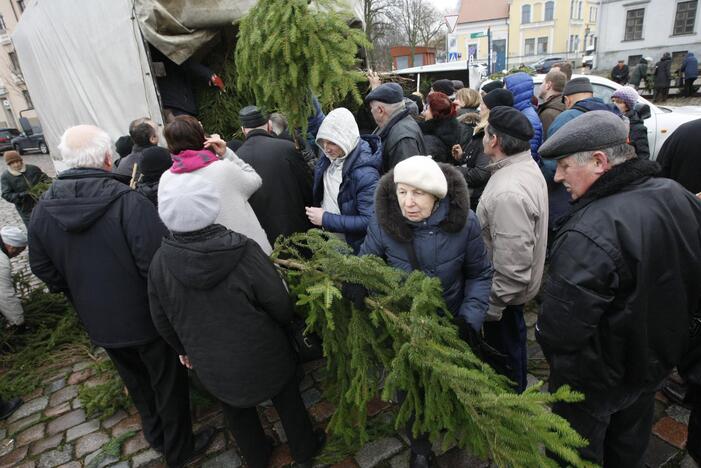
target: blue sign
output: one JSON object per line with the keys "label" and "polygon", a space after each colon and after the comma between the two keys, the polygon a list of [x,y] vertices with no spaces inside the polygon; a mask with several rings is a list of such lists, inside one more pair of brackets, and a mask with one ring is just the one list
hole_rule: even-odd
{"label": "blue sign", "polygon": [[459,53],[457,52],[449,52],[448,55],[448,61],[450,62],[459,60]]}

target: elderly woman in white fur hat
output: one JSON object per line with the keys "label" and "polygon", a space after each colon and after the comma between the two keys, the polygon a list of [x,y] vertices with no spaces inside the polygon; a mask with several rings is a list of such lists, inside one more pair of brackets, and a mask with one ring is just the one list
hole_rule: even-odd
{"label": "elderly woman in white fur hat", "polygon": [[[375,212],[359,255],[371,254],[382,258],[394,267],[407,271],[418,270],[441,280],[444,298],[465,340],[480,332],[487,310],[492,278],[492,267],[482,238],[479,220],[470,208],[468,191],[464,177],[452,166],[435,162],[428,156],[414,156],[399,163],[380,180],[376,193]],[[424,436],[413,438],[410,433],[411,445],[411,466],[422,467],[431,465],[433,456],[428,438]],[[352,290],[344,287],[344,294],[356,303]]]}
{"label": "elderly woman in white fur hat", "polygon": [[314,173],[313,196],[314,207],[306,207],[306,213],[311,223],[341,236],[357,252],[364,239],[368,223],[374,212],[374,193],[379,177],[379,172],[382,162],[382,148],[380,140],[376,135],[366,135],[360,136],[358,127],[351,112],[345,108],[336,108],[326,116],[319,129],[316,140],[324,155],[317,162]]}

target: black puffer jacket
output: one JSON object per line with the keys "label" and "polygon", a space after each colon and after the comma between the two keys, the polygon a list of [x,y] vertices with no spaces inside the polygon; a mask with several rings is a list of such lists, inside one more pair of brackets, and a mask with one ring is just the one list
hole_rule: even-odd
{"label": "black puffer jacket", "polygon": [[433,119],[421,122],[418,124],[423,134],[427,155],[431,155],[435,161],[444,163],[457,164],[451,153],[453,145],[458,144],[462,146],[466,145],[471,133],[470,129],[465,125],[461,124],[454,118],[449,118],[445,119]]}
{"label": "black puffer jacket", "polygon": [[550,266],[542,293],[543,303],[536,329],[536,336],[548,359],[553,378],[562,383],[568,383],[581,390],[604,390],[619,386],[651,387],[661,382],[688,351],[691,319],[701,306],[701,203],[690,193],[670,180],[654,177],[660,167],[654,162],[634,159],[615,167],[598,179],[575,205],[573,211],[560,228],[552,246]]}
{"label": "black puffer jacket", "polygon": [[144,344],[158,337],[150,317],[147,293],[147,275],[151,260],[167,230],[160,221],[156,209],[145,197],[117,180],[113,173],[97,169],[72,169],[62,173],[40,200],[34,210],[29,229],[29,259],[32,272],[53,290],[67,292],[93,343],[108,348],[117,348]]}
{"label": "black puffer jacket", "polygon": [[636,110],[631,110],[624,115],[629,119],[630,126],[629,135],[630,144],[634,147],[638,158],[646,160],[650,159],[649,143],[648,138],[647,129],[642,118],[640,116]]}
{"label": "black puffer jacket", "polygon": [[149,274],[149,292],[152,317],[161,335],[180,354],[188,355],[195,371],[206,388],[219,399],[235,407],[251,407],[276,395],[292,376],[295,368],[294,355],[282,327],[293,318],[292,304],[285,286],[269,259],[255,242],[220,225],[213,225],[200,231],[180,235],[165,240],[155,256]]}
{"label": "black puffer jacket", "polygon": [[152,202],[157,209],[158,205],[158,194],[159,180],[154,180],[156,181],[139,182],[137,186],[136,191],[142,194]]}
{"label": "black puffer jacket", "polygon": [[457,168],[465,178],[470,194],[470,202],[472,210],[476,210],[480,197],[492,173],[486,168],[490,163],[489,157],[484,152],[483,145],[484,129],[481,130],[474,134],[463,148],[463,158],[461,162],[462,165]]}
{"label": "black puffer jacket", "polygon": [[654,79],[654,88],[669,88],[672,77],[671,70],[671,57],[663,56],[661,60],[655,64]]}
{"label": "black puffer jacket", "polygon": [[33,165],[25,165],[25,171],[19,175],[15,176],[7,170],[3,172],[0,178],[2,189],[2,198],[9,202],[14,204],[19,212],[30,215],[36,203],[34,199],[27,193],[36,185],[43,182],[50,182],[51,178],[38,167]]}

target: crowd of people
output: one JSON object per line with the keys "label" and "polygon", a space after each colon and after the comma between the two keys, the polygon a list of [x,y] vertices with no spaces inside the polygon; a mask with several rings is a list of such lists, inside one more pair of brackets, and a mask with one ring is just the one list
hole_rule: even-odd
{"label": "crowd of people", "polygon": [[[648,75],[648,65],[652,58],[641,57],[636,65],[631,68],[622,60],[618,60],[617,64],[612,68],[610,75],[612,80],[622,85],[628,84],[638,90],[643,80],[653,91],[653,102],[661,102],[668,98],[670,86],[673,78],[672,57],[669,52],[665,52],[652,68],[650,75]],[[680,89],[682,96],[689,97],[694,94],[694,83],[698,77],[698,61],[693,52],[688,52],[676,72],[677,76],[676,84]]]}
{"label": "crowd of people", "polygon": [[[5,153],[9,175],[3,174],[3,196],[29,217],[27,242],[20,229],[7,227],[0,232],[6,264],[28,244],[31,270],[52,291],[64,293],[73,304],[92,341],[107,350],[141,416],[146,441],[173,467],[183,466],[205,451],[215,431],[208,427],[193,435],[186,370],[190,368],[223,407],[227,423],[248,466],[266,467],[272,450],[254,407],[270,398],[280,416],[295,462],[307,467],[324,442],[324,432],[314,430],[298,390],[297,361],[285,330],[295,313],[287,288],[268,256],[277,238],[319,227],[346,241],[355,255],[374,255],[406,273],[418,269],[441,280],[445,302],[463,339],[472,345],[487,344],[495,351],[489,363],[511,380],[515,392],[524,392],[527,380],[525,304],[535,299],[541,305],[535,334],[550,365],[550,390],[567,384],[587,395],[583,403],[557,403],[552,409],[590,442],[580,453],[585,459],[611,467],[641,466],[653,418],[654,394],[675,366],[686,380],[691,405],[688,452],[701,461],[701,200],[701,165],[685,135],[701,138],[701,120],[689,123],[669,138],[659,157],[662,168],[651,160],[634,87],[618,89],[610,103],[597,98],[587,77],[571,78],[571,65],[561,62],[547,74],[536,98],[532,78],[521,71],[471,90],[458,81],[436,80],[425,98],[372,75],[365,105],[377,127],[371,134],[362,134],[357,116],[343,107],[324,114],[315,100],[307,138],[287,126],[283,115],[270,116],[253,104],[238,113],[244,140],[227,142],[190,116],[175,116],[163,129],[166,148],[160,148],[158,125],[146,118],[135,120],[117,146],[122,157],[113,162],[111,141],[105,130],[84,124],[65,130],[58,149],[68,170],[61,172],[38,202],[25,205],[23,194],[44,177],[11,152]],[[428,436],[409,432],[412,468],[435,465]],[[343,286],[343,295],[361,309],[371,291],[353,284]],[[0,306],[10,323],[22,323],[17,298]]]}

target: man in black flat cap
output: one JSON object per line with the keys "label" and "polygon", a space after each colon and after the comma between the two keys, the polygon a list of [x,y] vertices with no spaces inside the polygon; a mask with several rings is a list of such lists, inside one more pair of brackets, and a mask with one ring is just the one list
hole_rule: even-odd
{"label": "man in black flat cap", "polygon": [[250,105],[243,108],[239,114],[242,130],[245,136],[245,140],[236,153],[244,161],[253,167],[262,179],[263,184],[259,190],[251,197],[249,201],[272,246],[279,235],[286,236],[296,232],[306,232],[311,226],[305,213],[305,206],[311,206],[312,200],[311,178],[302,154],[298,151],[292,141],[276,137],[272,132],[272,125],[267,117],[258,107]]}
{"label": "man in black flat cap", "polygon": [[382,173],[389,171],[399,162],[412,156],[426,154],[425,144],[421,130],[416,122],[409,114],[404,101],[404,94],[401,86],[395,83],[385,83],[372,90],[365,98],[365,102],[369,107],[374,120],[378,126],[374,133],[380,137],[383,147]]}
{"label": "man in black flat cap", "polygon": [[[517,391],[521,392],[526,389],[527,374],[526,326],[523,314],[523,305],[535,297],[539,289],[543,272],[547,239],[548,213],[547,187],[539,166],[531,156],[529,140],[533,137],[534,131],[527,117],[513,107],[498,106],[491,108],[483,141],[484,151],[492,162],[487,168],[491,170],[492,174],[481,196],[477,209],[484,241],[490,253],[494,271],[486,321],[484,325],[485,340],[508,357],[508,369],[499,369],[516,384]],[[507,90],[490,91],[489,96],[500,95],[506,96]]]}
{"label": "man in black flat cap", "polygon": [[444,79],[440,79],[432,82],[431,92],[440,92],[448,96],[452,100],[455,96],[455,89],[454,84],[452,80]]}
{"label": "man in black flat cap", "polygon": [[542,295],[543,301],[536,328],[536,336],[550,365],[550,391],[566,384],[583,393],[587,399],[578,403],[555,403],[553,411],[566,419],[590,444],[581,451],[582,457],[605,467],[641,467],[652,425],[655,392],[672,368],[701,347],[701,203],[689,192],[673,181],[658,177],[659,166],[654,162],[636,158],[633,147],[626,144],[628,133],[624,121],[609,111],[591,111],[564,125],[540,147],[540,156],[557,161],[555,180],[564,184],[574,200],[572,211],[563,221],[552,244],[549,267]]}

